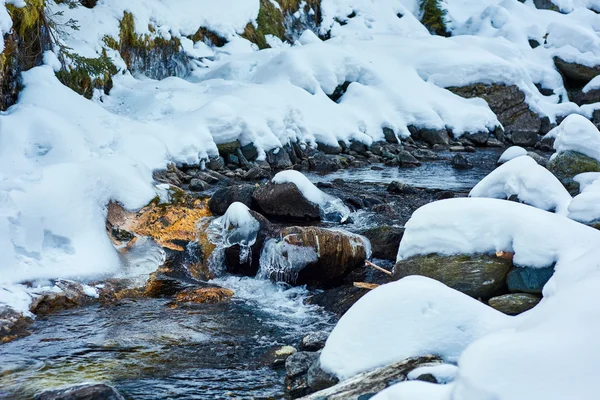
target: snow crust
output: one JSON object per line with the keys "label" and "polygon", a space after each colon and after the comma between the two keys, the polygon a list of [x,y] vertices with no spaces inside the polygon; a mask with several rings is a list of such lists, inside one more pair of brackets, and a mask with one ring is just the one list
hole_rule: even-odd
{"label": "snow crust", "polygon": [[527,155],[527,150],[519,146],[512,146],[508,148],[507,148],[498,159],[498,163],[504,163],[513,159],[520,156]]}
{"label": "snow crust", "polygon": [[[439,355],[448,361],[455,362],[466,346],[476,339],[491,332],[506,321],[507,316],[481,303],[474,301],[466,295],[449,288],[441,283],[425,277],[411,276],[379,287],[363,296],[340,320],[330,335],[322,352],[320,358],[322,368],[342,379],[347,379],[359,373],[389,364],[406,358],[431,354]],[[452,310],[462,310],[458,314]]]}
{"label": "snow crust", "polygon": [[294,184],[308,201],[319,206],[323,220],[335,220],[341,222],[345,222],[348,218],[350,214],[349,208],[343,204],[341,200],[322,191],[318,188],[305,176],[301,172],[293,170],[286,170],[278,173],[272,178],[272,182],[277,184],[288,183]]}
{"label": "snow crust", "polygon": [[470,197],[481,197],[507,199],[514,195],[522,202],[541,209],[555,212],[562,215],[566,215],[572,198],[568,192],[556,177],[545,168],[539,165],[530,156],[519,156],[498,167],[488,175],[473,188],[469,194]]}

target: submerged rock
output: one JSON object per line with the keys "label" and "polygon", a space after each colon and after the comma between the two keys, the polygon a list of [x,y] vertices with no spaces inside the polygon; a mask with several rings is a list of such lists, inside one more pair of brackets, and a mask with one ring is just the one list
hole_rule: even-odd
{"label": "submerged rock", "polygon": [[489,299],[488,304],[495,309],[508,315],[517,315],[526,311],[536,306],[541,301],[540,297],[532,294],[522,293],[513,293],[494,297]]}
{"label": "submerged rock", "polygon": [[57,389],[46,390],[34,396],[34,400],[124,400],[124,398],[119,394],[115,388],[105,384],[88,384],[84,384]]}
{"label": "submerged rock", "polygon": [[600,163],[599,161],[577,152],[569,150],[555,155],[547,164],[548,170],[554,174],[569,191],[572,194],[577,194],[579,191],[579,184],[572,179],[578,174],[586,172],[600,172]]}
{"label": "submerged rock", "polygon": [[467,255],[445,256],[432,254],[424,256],[417,256],[397,262],[393,271],[393,281],[412,275],[419,275],[428,277],[441,282],[450,287],[473,297],[486,299],[499,294],[504,290],[507,274],[512,266],[512,261],[502,258],[485,255]]}
{"label": "submerged rock", "polygon": [[330,287],[341,282],[346,275],[355,268],[364,264],[369,252],[368,245],[361,236],[341,231],[316,227],[286,227],[281,230],[277,237],[271,238],[266,241],[260,257],[260,274],[268,278],[297,285],[305,285],[320,287]]}

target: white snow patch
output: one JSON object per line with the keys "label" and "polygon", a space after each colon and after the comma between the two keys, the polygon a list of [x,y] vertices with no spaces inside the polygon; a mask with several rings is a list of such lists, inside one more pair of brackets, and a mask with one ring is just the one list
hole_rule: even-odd
{"label": "white snow patch", "polygon": [[575,151],[600,161],[600,133],[593,123],[583,116],[576,114],[571,114],[562,121],[560,125],[553,129],[553,134],[556,138],[554,145],[557,154],[568,151]]}
{"label": "white snow patch", "polygon": [[504,163],[513,159],[520,156],[527,155],[527,150],[519,146],[511,146],[502,153],[498,160],[498,163]]}

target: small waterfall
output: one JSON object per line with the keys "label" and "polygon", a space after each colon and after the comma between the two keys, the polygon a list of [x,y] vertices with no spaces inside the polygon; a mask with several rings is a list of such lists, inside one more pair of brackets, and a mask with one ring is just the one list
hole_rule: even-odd
{"label": "small waterfall", "polygon": [[291,245],[284,240],[274,239],[269,239],[264,245],[261,253],[259,271],[256,278],[269,279],[277,281],[292,282],[296,281],[300,270],[301,270],[307,265],[318,260],[318,255],[314,248]]}

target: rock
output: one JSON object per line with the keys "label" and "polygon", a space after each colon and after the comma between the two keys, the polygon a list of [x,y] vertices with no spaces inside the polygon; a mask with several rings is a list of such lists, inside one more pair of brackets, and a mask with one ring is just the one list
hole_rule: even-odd
{"label": "rock", "polygon": [[95,299],[87,295],[83,288],[82,284],[72,281],[60,280],[55,283],[62,291],[50,291],[41,293],[34,297],[30,306],[30,311],[39,316],[50,314],[62,310],[90,303]]}
{"label": "rock", "polygon": [[256,180],[267,179],[271,177],[271,174],[266,170],[257,166],[255,166],[250,168],[248,172],[246,172],[242,178],[242,179],[247,180]]}
{"label": "rock", "polygon": [[275,368],[279,367],[284,366],[287,359],[298,351],[294,346],[282,346],[274,348],[268,351],[266,355],[264,356],[267,361],[267,364]]}
{"label": "rock", "polygon": [[175,301],[179,303],[211,304],[221,303],[230,300],[235,293],[231,290],[214,285],[210,286],[185,290],[176,294]]}
{"label": "rock", "polygon": [[[488,85],[484,84],[475,84],[462,87],[448,87],[447,89],[460,96],[466,98],[470,98],[479,97],[484,99],[488,104],[491,110],[495,113],[505,132],[509,134],[520,131],[531,132],[536,134],[540,132],[541,124],[541,117],[529,109],[528,105],[525,101],[525,94],[515,85],[508,86],[497,84]],[[497,135],[498,139],[503,140]]]}
{"label": "rock", "polygon": [[343,151],[342,150],[341,146],[337,145],[332,145],[320,143],[317,143],[317,149],[325,154],[331,155],[335,155],[339,154]]}
{"label": "rock", "polygon": [[439,281],[454,289],[473,297],[486,299],[498,295],[504,290],[507,274],[512,266],[512,260],[484,255],[466,255],[444,256],[431,254],[424,256],[417,256],[397,262],[393,271],[392,279],[397,280],[410,275],[419,275],[428,277]]}
{"label": "rock", "polygon": [[554,57],[554,62],[556,67],[563,75],[572,80],[581,82],[585,84],[592,80],[596,76],[600,75],[600,66],[589,67],[584,65],[572,62],[568,62],[563,60],[559,57]]}
{"label": "rock", "polygon": [[490,137],[487,142],[487,146],[489,147],[493,147],[500,148],[504,147],[504,143],[503,143],[499,140],[493,137]]}
{"label": "rock", "polygon": [[412,154],[416,159],[421,160],[428,160],[426,161],[436,160],[439,158],[436,153],[430,150],[426,149],[416,149],[412,151]]}
{"label": "rock", "polygon": [[404,228],[400,227],[385,225],[381,225],[367,230],[361,233],[371,242],[372,252],[372,257],[389,260],[395,260],[397,255],[399,244],[404,233]]}
{"label": "rock", "polygon": [[555,11],[559,11],[559,8],[550,0],[533,0],[533,2],[536,8],[541,9]]}
{"label": "rock", "polygon": [[460,154],[456,154],[452,159],[451,163],[453,168],[460,170],[470,169],[473,168],[473,165],[464,155]]}
{"label": "rock", "polygon": [[273,149],[268,151],[266,155],[266,160],[270,165],[272,169],[279,170],[286,169],[292,166],[293,164],[290,158],[288,151],[284,148]]}
{"label": "rock", "polygon": [[329,337],[329,333],[324,331],[316,331],[318,332],[313,332],[303,337],[301,343],[300,348],[305,351],[317,351],[322,349],[325,345],[326,341]]}
{"label": "rock", "polygon": [[174,296],[178,293],[188,290],[193,290],[202,287],[212,288],[216,286],[195,279],[190,275],[182,264],[170,265],[166,264],[158,268],[158,270],[150,274],[144,290],[144,295],[148,297],[159,298],[170,297]]}
{"label": "rock", "polygon": [[321,153],[316,154],[308,159],[310,168],[316,171],[321,173],[332,172],[336,171],[342,168],[339,157],[333,155],[329,155]]}
{"label": "rock", "polygon": [[398,163],[402,167],[413,167],[420,166],[421,164],[411,153],[405,150],[401,150],[403,151],[400,151],[396,158]]}
{"label": "rock", "polygon": [[337,384],[340,380],[335,376],[327,372],[322,369],[319,360],[318,360],[312,364],[307,373],[307,381],[311,392],[319,391],[333,386]]}
{"label": "rock", "polygon": [[449,151],[454,152],[463,152],[465,151],[465,147],[461,145],[459,146],[451,146],[449,147]]}
{"label": "rock", "polygon": [[367,145],[361,142],[357,141],[351,141],[349,148],[350,150],[355,152],[359,154],[363,154],[367,152],[369,148]]}
{"label": "rock", "polygon": [[216,171],[222,170],[225,166],[225,161],[223,157],[219,156],[215,157],[211,157],[205,164],[206,168],[207,168],[211,170]]}
{"label": "rock", "polygon": [[320,220],[321,214],[319,206],[308,201],[294,183],[287,183],[277,184],[269,182],[257,188],[253,193],[252,197],[258,208],[264,214],[271,217],[286,219],[303,220]]}
{"label": "rock", "polygon": [[153,179],[158,182],[163,183],[174,185],[179,187],[191,180],[191,177],[179,169],[172,163],[168,165],[167,170],[153,172]]}
{"label": "rock", "polygon": [[536,145],[535,147],[543,151],[553,151],[554,149],[554,145],[555,139],[554,137],[544,136]]}
{"label": "rock", "polygon": [[189,186],[189,190],[192,191],[198,192],[206,190],[209,186],[208,183],[207,183],[202,180],[197,178],[193,178],[190,183]]}
{"label": "rock", "polygon": [[249,161],[253,161],[257,158],[258,154],[258,152],[256,148],[253,143],[249,143],[240,149],[244,157]]}
{"label": "rock", "polygon": [[425,373],[425,374],[420,375],[414,380],[432,383],[437,384],[438,382],[436,378],[433,374],[429,373]]}
{"label": "rock", "polygon": [[523,267],[513,267],[507,275],[507,285],[510,292],[519,292],[537,294],[541,294],[544,286],[552,276],[554,272],[554,267],[537,268]]}
{"label": "rock", "polygon": [[441,359],[435,356],[422,356],[424,357],[411,358],[371,371],[359,374],[354,377],[341,382],[333,386],[301,398],[303,400],[364,400],[368,399],[384,389],[396,383],[408,380],[408,374],[418,367],[439,365],[443,363]]}
{"label": "rock", "polygon": [[219,144],[217,144],[217,148],[219,152],[220,155],[225,158],[226,155],[234,155],[238,152],[237,151],[241,146],[239,141],[235,140],[235,141]]}
{"label": "rock", "polygon": [[409,130],[415,139],[420,139],[432,146],[437,144],[444,145],[449,145],[449,137],[448,133],[446,129],[435,129],[421,128],[417,128],[413,126],[409,126]]}
{"label": "rock", "polygon": [[414,189],[409,185],[398,181],[392,181],[387,187],[387,191],[391,193],[402,194],[414,193]]}
{"label": "rock", "polygon": [[0,306],[0,344],[6,343],[21,337],[27,336],[31,333],[27,329],[34,321],[30,318],[25,316],[21,313],[7,306]]}
{"label": "rock", "polygon": [[34,400],[124,400],[124,398],[111,386],[104,384],[80,384],[82,385],[71,386],[66,388],[46,390],[34,396]]}
{"label": "rock", "polygon": [[209,210],[216,215],[223,215],[231,204],[235,202],[239,202],[244,204],[251,209],[252,203],[252,196],[257,186],[246,184],[244,185],[239,185],[226,187],[218,190],[213,194],[208,203]]}
{"label": "rock", "polygon": [[531,131],[514,131],[511,136],[511,140],[514,145],[525,147],[532,147],[536,145],[539,140],[538,133]]}
{"label": "rock", "polygon": [[489,139],[489,132],[475,132],[473,133],[467,133],[463,135],[463,137],[469,140],[474,144],[480,146],[485,146],[487,143]]}
{"label": "rock", "polygon": [[308,303],[317,305],[332,313],[336,314],[338,318],[345,314],[358,300],[368,292],[367,290],[351,286],[344,285],[339,287],[332,288],[312,296],[308,301]]}
{"label": "rock", "polygon": [[395,133],[392,129],[385,127],[383,129],[383,134],[386,141],[386,142],[390,143],[394,143],[394,144],[398,143],[398,139]]}
{"label": "rock", "polygon": [[508,315],[517,315],[526,311],[536,306],[540,302],[541,298],[532,294],[522,293],[513,293],[494,297],[489,299],[488,304],[495,309]]}
{"label": "rock", "polygon": [[268,265],[268,277],[291,284],[325,288],[333,286],[340,283],[346,275],[359,266],[363,266],[367,256],[367,249],[361,236],[342,231],[310,226],[303,227],[287,227],[282,229],[277,236],[266,241],[261,255],[261,266]]}
{"label": "rock", "polygon": [[318,359],[320,353],[310,352],[297,352],[286,359],[285,364],[286,373],[285,382],[285,392],[292,398],[297,398],[311,392],[308,384],[308,378],[307,374],[309,369]]}
{"label": "rock", "polygon": [[579,184],[572,179],[578,174],[586,172],[600,172],[600,162],[594,159],[580,153],[572,151],[567,151],[554,155],[547,164],[548,170],[554,174],[573,196],[579,192]]}
{"label": "rock", "polygon": [[547,163],[547,159],[534,152],[530,151],[526,154],[535,160],[537,164],[542,165],[540,166],[546,167]]}

